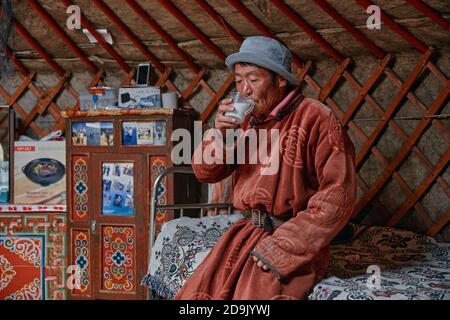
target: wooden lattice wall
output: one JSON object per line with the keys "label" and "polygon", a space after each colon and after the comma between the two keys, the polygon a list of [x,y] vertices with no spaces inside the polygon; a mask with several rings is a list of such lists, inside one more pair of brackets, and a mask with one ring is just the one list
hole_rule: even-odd
{"label": "wooden lattice wall", "polygon": [[[450,218],[450,189],[445,176],[450,156],[450,130],[438,116],[448,102],[450,91],[449,70],[441,70],[435,62],[441,53],[422,42],[383,12],[382,19],[385,25],[399,35],[399,41],[406,41],[420,54],[408,75],[403,79],[394,70],[395,56],[383,51],[347,21],[326,0],[314,0],[322,13],[327,14],[371,52],[377,63],[366,80],[362,81],[354,75],[355,61],[350,57],[344,57],[298,14],[283,2],[274,0],[270,3],[279,10],[301,30],[305,32],[329,55],[335,67],[329,78],[320,85],[316,79],[316,64],[293,55],[293,63],[302,86],[316,98],[330,107],[339,117],[357,146],[358,200],[353,217],[355,221],[397,226],[405,217],[414,213],[416,222],[427,235],[438,236],[448,225]],[[15,31],[28,42],[48,64],[60,80],[54,86],[43,88],[35,84],[36,72],[30,70],[16,58],[11,50],[7,52],[16,67],[22,82],[13,92],[9,92],[0,86],[0,95],[6,103],[12,105],[22,123],[19,134],[31,129],[40,137],[52,131],[64,128],[64,120],[59,113],[64,108],[79,109],[78,102],[70,106],[58,106],[57,99],[64,91],[78,101],[78,92],[69,84],[73,75],[62,68],[16,19]],[[167,32],[133,0],[124,1],[142,20],[144,24],[159,34],[188,66],[192,76],[191,81],[183,87],[176,86],[172,80],[178,71],[164,66],[103,1],[93,0],[92,4],[105,14],[127,37],[141,53],[143,58],[152,63],[158,75],[157,85],[180,94],[183,104],[201,110],[191,102],[198,93],[208,96],[208,102],[202,107],[201,120],[207,120],[220,100],[233,84],[233,77],[229,74],[219,88],[213,91],[208,79],[209,70],[196,64],[188,54],[182,50]],[[105,71],[92,62],[36,0],[27,0],[28,4],[48,24],[50,31],[83,62],[91,74],[91,80],[86,87],[101,83]],[[219,59],[224,60],[227,55],[216,45],[171,2],[160,0],[160,5],[197,38]],[[114,59],[123,71],[123,85],[132,83],[134,69],[100,36],[87,18],[82,16],[81,20],[83,27],[89,30],[108,54]],[[447,143],[442,153],[432,161],[427,153],[417,145],[431,127]],[[235,30],[204,0],[195,0],[198,5],[240,45],[244,38]],[[276,37],[254,14],[239,1],[229,0],[228,3],[241,13],[242,18],[251,23],[261,34],[271,37]],[[436,22],[436,26],[450,32],[450,23],[421,1],[408,0],[408,2]],[[440,199],[444,202],[444,211],[437,213],[431,211],[421,202],[430,190],[437,187],[442,195]],[[416,95],[426,76],[437,79],[436,92],[431,103],[427,104]],[[395,117],[407,103],[418,116],[414,120],[414,127],[407,130]],[[380,195],[393,187],[401,194],[402,202],[394,209],[386,208]],[[413,160],[423,174],[419,182],[410,183],[402,171],[402,165]],[[373,122],[369,133],[355,117],[363,108],[367,109],[379,119]],[[385,104],[381,104],[372,96],[382,85],[390,87],[394,94],[392,99]],[[388,156],[379,143],[388,133],[398,147]],[[30,109],[19,105],[19,99],[29,91],[37,97],[37,103]],[[43,129],[37,125],[37,120],[44,115],[49,115],[55,119],[53,126]],[[368,162],[374,162],[380,170],[368,181],[365,167]],[[353,97],[351,103],[339,104],[336,97],[343,90]],[[364,9],[373,3],[368,0],[355,0]],[[68,0],[60,0],[67,6],[72,3]]]}

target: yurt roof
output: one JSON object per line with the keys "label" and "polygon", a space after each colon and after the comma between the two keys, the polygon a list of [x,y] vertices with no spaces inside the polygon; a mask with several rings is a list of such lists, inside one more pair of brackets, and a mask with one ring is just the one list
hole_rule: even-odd
{"label": "yurt roof", "polygon": [[[213,68],[223,68],[223,58],[201,40],[203,36],[225,55],[235,52],[240,46],[235,36],[245,37],[264,33],[264,28],[285,43],[301,60],[320,60],[330,56],[292,17],[286,14],[286,10],[297,17],[313,30],[343,56],[354,56],[370,54],[369,46],[376,46],[385,52],[394,53],[410,50],[415,44],[406,39],[415,39],[426,46],[441,47],[449,44],[448,18],[450,14],[450,3],[440,0],[430,0],[423,6],[421,1],[390,0],[376,1],[385,15],[390,18],[403,29],[402,34],[386,26],[385,20],[381,29],[368,30],[366,23],[371,14],[366,12],[366,7],[376,2],[362,0],[352,1],[330,0],[273,1],[259,0],[233,1],[202,0],[192,1],[179,0],[175,1],[140,0],[76,1],[72,2],[55,0],[25,1],[13,1],[15,18],[45,50],[51,56],[67,69],[85,67],[73,62],[80,61],[72,50],[61,41],[60,37],[49,25],[44,12],[69,36],[90,60],[104,68],[117,66],[116,60],[98,44],[91,44],[81,30],[69,30],[65,24],[70,15],[67,11],[68,4],[78,4],[85,19],[93,28],[106,28],[111,34],[114,42],[113,47],[119,56],[131,64],[146,60],[142,53],[111,17],[117,17],[129,30],[163,65],[178,68],[189,67],[161,35],[153,29],[133,8],[139,7],[152,20],[198,65]],[[33,47],[21,36],[15,36],[12,42],[18,58],[37,67],[41,58]],[[335,17],[337,17],[368,38],[366,43],[360,43]],[[433,13],[447,24],[433,19]],[[187,27],[186,23],[190,23],[197,33]]]}

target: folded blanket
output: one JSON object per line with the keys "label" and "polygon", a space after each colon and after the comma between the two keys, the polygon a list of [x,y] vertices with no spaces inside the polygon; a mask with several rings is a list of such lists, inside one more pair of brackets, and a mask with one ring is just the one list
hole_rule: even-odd
{"label": "folded blanket", "polygon": [[219,239],[231,225],[244,217],[240,214],[233,214],[228,216],[222,215],[211,217],[195,218],[183,217],[172,220],[162,225],[160,233],[155,242],[150,259],[149,272],[140,283],[149,286],[153,293],[163,298],[172,299],[185,282],[201,263]]}

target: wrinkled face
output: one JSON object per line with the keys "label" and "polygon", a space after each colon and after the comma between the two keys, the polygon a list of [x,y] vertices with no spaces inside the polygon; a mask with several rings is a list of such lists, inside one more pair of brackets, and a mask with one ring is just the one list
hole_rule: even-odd
{"label": "wrinkled face", "polygon": [[258,116],[266,115],[267,116],[270,112],[281,100],[284,97],[287,84],[287,81],[278,75],[274,79],[269,71],[261,67],[254,66],[237,63],[234,68],[236,87],[237,91],[246,95],[253,99],[255,103],[254,109],[252,113]]}

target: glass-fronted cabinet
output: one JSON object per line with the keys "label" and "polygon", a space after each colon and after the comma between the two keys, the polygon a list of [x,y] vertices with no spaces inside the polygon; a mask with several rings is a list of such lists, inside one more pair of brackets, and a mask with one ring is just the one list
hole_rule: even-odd
{"label": "glass-fronted cabinet", "polygon": [[[147,271],[148,264],[150,217],[150,197],[155,179],[166,168],[173,166],[171,154],[175,142],[170,139],[172,132],[177,129],[185,129],[192,134],[194,116],[191,111],[155,109],[157,110],[101,110],[93,112],[78,111],[66,114],[66,138],[68,209],[68,264],[75,267],[79,275],[77,286],[68,292],[69,299],[147,299],[147,291],[140,283]],[[197,202],[196,182],[189,177],[181,175],[166,177],[157,191],[159,204]],[[156,227],[173,218],[175,213],[170,210],[156,212]]]}
{"label": "glass-fronted cabinet", "polygon": [[13,190],[11,185],[13,180],[11,178],[12,172],[11,167],[13,160],[13,153],[11,149],[13,145],[15,129],[15,120],[14,113],[13,109],[9,106],[0,106],[0,204],[9,203],[12,197],[10,191]]}

